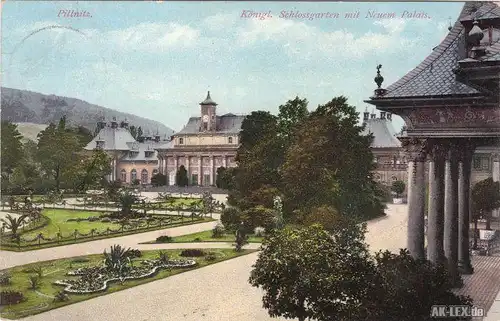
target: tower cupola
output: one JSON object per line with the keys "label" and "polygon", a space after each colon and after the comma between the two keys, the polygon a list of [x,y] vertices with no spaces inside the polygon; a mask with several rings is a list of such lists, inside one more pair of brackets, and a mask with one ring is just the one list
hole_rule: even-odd
{"label": "tower cupola", "polygon": [[212,99],[210,95],[210,91],[208,91],[206,99],[200,103],[201,109],[201,116],[200,131],[215,131],[217,125],[216,120],[217,122],[216,113],[216,107],[218,104]]}

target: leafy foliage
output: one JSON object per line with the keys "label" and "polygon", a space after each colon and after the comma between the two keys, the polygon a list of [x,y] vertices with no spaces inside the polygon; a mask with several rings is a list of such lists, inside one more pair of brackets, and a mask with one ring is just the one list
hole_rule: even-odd
{"label": "leafy foliage", "polygon": [[5,228],[9,229],[11,231],[12,235],[13,238],[17,236],[17,231],[26,220],[28,216],[25,214],[15,217],[7,213],[6,217],[0,220],[4,224]]}
{"label": "leafy foliage", "polygon": [[7,272],[0,272],[0,285],[5,286],[10,284],[11,282],[11,275]]}
{"label": "leafy foliage", "polygon": [[161,243],[169,243],[173,241],[173,238],[170,236],[166,235],[162,235],[156,238],[156,242]]}
{"label": "leafy foliage", "polygon": [[153,176],[151,179],[151,184],[154,186],[165,186],[167,183],[167,176],[161,173],[158,173],[154,175]]}
{"label": "leafy foliage", "polygon": [[474,231],[475,229],[474,237],[473,248],[477,248],[477,224],[479,219],[486,219],[487,224],[486,228],[489,229],[491,220],[491,211],[500,207],[500,182],[495,182],[491,177],[480,181],[473,186],[471,194],[471,209],[472,219],[474,223]]}
{"label": "leafy foliage", "polygon": [[131,258],[132,254],[130,248],[126,249],[118,245],[114,245],[110,247],[110,251],[108,254],[105,249],[104,254],[105,259],[104,263],[106,268],[110,271],[117,273],[121,276],[125,276],[130,267]]}
{"label": "leafy foliage", "polygon": [[240,225],[242,221],[242,214],[240,210],[238,208],[234,207],[226,207],[222,212],[220,220],[225,228],[230,231],[236,231]]}
{"label": "leafy foliage", "polygon": [[213,229],[212,232],[212,238],[221,238],[223,237],[225,233],[225,229],[223,224],[219,222]]}
{"label": "leafy foliage", "polygon": [[188,177],[186,167],[185,169],[184,165],[181,165],[178,170],[176,174],[176,185],[183,187],[188,186]]}
{"label": "leafy foliage", "polygon": [[18,130],[17,125],[8,121],[3,121],[2,119],[1,126],[1,171],[2,173],[11,174],[15,168],[19,165],[23,155],[22,152],[22,141],[21,143],[22,136]]}
{"label": "leafy foliage", "polygon": [[54,302],[65,302],[69,300],[71,298],[62,290],[60,291],[58,291],[54,297]]}
{"label": "leafy foliage", "polygon": [[363,239],[364,228],[355,225],[350,228],[340,228],[331,234],[318,225],[297,229],[286,228],[271,234],[264,240],[262,248],[249,280],[252,285],[261,287],[265,292],[263,300],[264,306],[272,317],[297,318],[301,320],[312,318],[319,320],[332,320],[321,316],[324,314],[337,320],[343,320],[358,315],[359,301],[366,295],[365,282],[369,282],[374,267],[369,258],[369,253]]}
{"label": "leafy foliage", "polygon": [[1,291],[0,294],[0,305],[4,306],[7,305],[19,304],[25,300],[24,294],[22,292],[9,290],[7,291]]}
{"label": "leafy foliage", "polygon": [[40,284],[40,277],[37,275],[31,275],[27,278],[29,279],[30,289],[35,290],[39,288]]}
{"label": "leafy foliage", "polygon": [[405,184],[404,182],[400,180],[397,180],[392,183],[391,190],[398,196],[396,197],[400,197],[400,195],[404,193],[405,189]]}
{"label": "leafy foliage", "polygon": [[187,257],[201,257],[206,255],[206,252],[200,249],[185,249],[187,250],[183,250],[180,254],[180,256]]}
{"label": "leafy foliage", "polygon": [[244,225],[244,223],[242,223],[236,232],[235,245],[234,243],[235,249],[235,251],[239,252],[242,251],[244,245],[248,244],[248,238],[246,230],[246,228]]}

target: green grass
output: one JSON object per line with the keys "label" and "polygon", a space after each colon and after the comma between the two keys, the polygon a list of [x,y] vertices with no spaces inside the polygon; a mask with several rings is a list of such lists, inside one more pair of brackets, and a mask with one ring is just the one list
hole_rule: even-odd
{"label": "green grass", "polygon": [[[2,286],[2,291],[14,290],[22,292],[26,298],[24,302],[14,305],[3,307],[0,316],[7,319],[16,319],[36,314],[67,305],[83,301],[99,296],[123,290],[132,287],[168,277],[176,274],[195,269],[250,253],[255,252],[255,250],[244,250],[238,253],[231,249],[207,249],[206,252],[213,252],[217,253],[217,259],[213,261],[208,261],[204,258],[193,258],[198,262],[197,266],[190,268],[178,268],[167,270],[160,270],[159,273],[152,277],[138,280],[127,280],[123,284],[115,283],[111,283],[107,291],[101,293],[87,294],[69,294],[70,301],[53,303],[53,299],[41,295],[30,289],[28,277],[35,274],[29,270],[36,266],[42,266],[44,275],[41,280],[40,288],[36,291],[46,295],[53,296],[65,287],[53,284],[57,280],[74,278],[66,275],[68,271],[82,267],[102,264],[103,254],[92,255],[77,258],[87,258],[89,262],[78,262],[76,257],[42,262],[26,265],[19,266],[2,271],[6,271],[12,276],[10,285],[6,286]],[[145,259],[152,259],[157,257],[159,251],[142,251],[143,257],[132,260],[135,262]],[[166,250],[173,259],[180,258],[179,254],[182,250]]]}
{"label": "green grass", "polygon": [[[212,231],[206,231],[174,237],[171,243],[179,243],[202,242],[235,242],[235,234],[226,234],[220,238],[212,238]],[[264,237],[257,237],[250,233],[248,241],[250,243],[261,243]],[[145,242],[148,244],[153,244],[158,243],[154,240],[149,242]]]}
{"label": "green grass", "polygon": [[[151,202],[148,204],[160,205],[163,207],[187,206],[193,205],[197,203],[201,203],[202,200],[198,198],[173,198],[173,201],[170,202],[166,201],[157,201]],[[136,208],[141,208],[144,206],[140,203],[138,204],[134,204],[133,207]]]}
{"label": "green grass", "polygon": [[86,218],[94,216],[100,216],[102,212],[59,209],[45,209],[42,214],[50,219],[50,223],[41,229],[35,230],[21,235],[25,238],[33,238],[40,233],[42,233],[47,236],[53,236],[60,231],[64,236],[73,233],[75,229],[82,233],[88,233],[94,228],[100,231],[104,231],[108,228],[115,230],[121,226],[116,223],[105,223],[98,221],[93,222],[85,221],[78,222],[72,221],[68,222],[67,220],[71,218]]}
{"label": "green grass", "polygon": [[88,237],[67,238],[74,233],[75,229],[80,233],[87,234],[94,228],[99,232],[104,232],[109,228],[112,230],[117,230],[122,226],[117,223],[108,223],[97,221],[92,222],[86,221],[77,222],[73,221],[68,222],[68,218],[87,218],[93,216],[100,216],[104,212],[61,209],[44,209],[42,214],[49,219],[49,224],[40,228],[24,233],[20,229],[21,239],[33,240],[40,232],[46,237],[55,238],[59,231],[66,238],[58,242],[49,243],[42,241],[39,246],[38,241],[30,242],[22,242],[20,248],[16,245],[11,244],[4,242],[0,244],[0,249],[14,251],[25,251],[91,241],[99,239],[109,238],[155,230],[175,227],[183,225],[187,225],[213,221],[211,218],[195,219],[194,221],[190,218],[181,218],[180,216],[164,215],[166,217],[173,217],[174,221],[166,225],[159,226],[157,225],[146,228],[135,230],[125,230],[122,232],[109,234],[99,235],[92,237]]}

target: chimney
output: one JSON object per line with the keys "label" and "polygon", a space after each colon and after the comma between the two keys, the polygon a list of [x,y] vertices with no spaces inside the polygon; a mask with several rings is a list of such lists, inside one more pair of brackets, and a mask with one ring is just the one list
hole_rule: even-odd
{"label": "chimney", "polygon": [[118,128],[118,124],[116,120],[116,117],[113,117],[111,123],[111,127],[114,129]]}
{"label": "chimney", "polygon": [[123,128],[128,129],[129,125],[128,121],[127,120],[126,118],[125,120],[120,123],[120,127]]}
{"label": "chimney", "polygon": [[386,118],[387,116],[387,120],[391,121],[392,119],[392,114],[389,112],[388,111]]}
{"label": "chimney", "polygon": [[365,109],[365,112],[363,114],[363,121],[367,121],[369,119],[369,115],[370,115],[367,109]]}
{"label": "chimney", "polygon": [[386,112],[382,111],[380,113],[380,119],[386,119]]}
{"label": "chimney", "polygon": [[376,114],[374,113],[371,114],[371,119],[376,119]]}

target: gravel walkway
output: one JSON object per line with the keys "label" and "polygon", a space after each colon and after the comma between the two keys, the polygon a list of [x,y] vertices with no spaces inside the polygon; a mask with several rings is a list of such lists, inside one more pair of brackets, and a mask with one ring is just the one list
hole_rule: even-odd
{"label": "gravel walkway", "polygon": [[[46,321],[50,320],[63,321],[126,321],[130,320],[147,321],[262,321],[285,320],[278,318],[270,318],[262,306],[262,292],[248,285],[248,279],[251,268],[257,257],[257,253],[248,255],[177,275],[150,283],[83,302],[74,304],[24,319],[31,321]],[[73,245],[62,248],[55,248],[24,253],[8,253],[10,258],[3,257],[6,252],[1,252],[1,268],[52,258],[95,253],[101,253],[104,247],[117,243],[142,249],[159,248],[159,245],[133,245],[140,240],[150,240],[162,233],[157,231],[142,234],[150,234],[146,237],[137,235]],[[374,251],[385,248],[395,251],[406,245],[406,205],[389,205],[387,217],[368,222],[367,240]],[[161,248],[200,247],[222,247],[221,243],[163,244]],[[175,228],[167,232],[171,235],[194,233],[187,229],[197,227],[201,231],[204,227],[198,225]],[[256,248],[259,244],[250,244],[246,248]],[[215,225],[215,222],[205,223]],[[226,243],[224,247],[231,245]]]}

